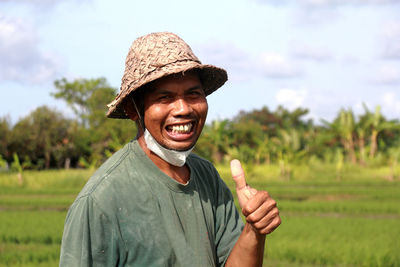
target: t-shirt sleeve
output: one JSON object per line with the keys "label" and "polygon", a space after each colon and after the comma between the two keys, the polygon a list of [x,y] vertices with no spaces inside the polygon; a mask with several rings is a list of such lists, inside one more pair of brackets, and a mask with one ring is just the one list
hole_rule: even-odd
{"label": "t-shirt sleeve", "polygon": [[93,200],[90,196],[85,196],[76,200],[69,210],[65,223],[61,247],[60,266],[115,266],[117,261],[116,257],[117,253],[117,247],[115,242],[113,242],[113,234],[112,225],[106,215]]}
{"label": "t-shirt sleeve", "polygon": [[218,266],[224,266],[227,259],[232,249],[240,235],[243,229],[244,224],[236,208],[231,191],[229,189],[223,181],[219,179],[220,183],[219,184],[218,204],[216,212],[216,235],[217,257],[217,262]]}

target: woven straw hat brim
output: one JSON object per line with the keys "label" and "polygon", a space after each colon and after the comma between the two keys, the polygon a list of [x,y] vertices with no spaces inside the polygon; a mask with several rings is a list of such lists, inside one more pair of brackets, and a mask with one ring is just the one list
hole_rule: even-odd
{"label": "woven straw hat brim", "polygon": [[126,114],[122,106],[123,100],[131,93],[148,83],[169,75],[179,73],[184,73],[191,70],[198,69],[199,73],[206,96],[210,94],[222,86],[228,80],[227,73],[224,69],[211,65],[204,65],[194,61],[185,61],[183,62],[177,62],[158,68],[144,76],[141,79],[131,83],[127,88],[121,88],[120,92],[114,100],[108,105],[109,109],[107,113],[107,117],[111,118],[126,119],[130,118]]}

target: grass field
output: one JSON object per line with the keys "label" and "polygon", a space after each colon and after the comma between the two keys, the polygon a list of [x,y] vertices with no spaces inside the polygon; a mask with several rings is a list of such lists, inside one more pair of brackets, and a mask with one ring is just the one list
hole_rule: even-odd
{"label": "grass field", "polygon": [[[282,219],[282,225],[267,238],[264,266],[400,266],[400,178],[391,181],[387,179],[389,170],[384,168],[363,168],[355,166],[346,166],[338,179],[334,166],[320,165],[322,166],[294,166],[290,177],[280,178],[278,166],[257,166],[248,168],[248,183],[258,189],[266,189],[277,200]],[[71,170],[61,171],[24,172],[22,185],[18,184],[17,173],[0,173],[0,266],[57,266],[64,220],[68,208],[83,185],[91,174],[91,170]],[[219,171],[230,188],[234,191],[234,187],[229,174],[229,169],[225,166],[219,166]]]}

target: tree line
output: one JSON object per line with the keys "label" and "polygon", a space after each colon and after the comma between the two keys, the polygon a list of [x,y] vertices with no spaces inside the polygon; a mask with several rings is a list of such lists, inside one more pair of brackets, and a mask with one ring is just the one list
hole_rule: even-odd
{"label": "tree line", "polygon": [[[388,165],[395,166],[400,158],[400,120],[388,120],[382,114],[379,105],[372,111],[364,104],[364,113],[356,116],[351,108],[339,110],[336,117],[332,121],[322,120],[318,123],[305,118],[309,111],[304,108],[298,108],[292,111],[280,106],[274,110],[264,107],[250,111],[240,111],[233,119],[215,120],[206,125],[195,149],[196,153],[216,163],[223,163],[235,157],[252,164],[280,164],[282,174],[290,171],[288,167],[292,164],[307,164],[311,162],[325,162],[337,164],[338,168],[345,163],[364,165]],[[109,119],[105,118],[106,104],[115,97],[117,90],[111,87],[103,77],[96,79],[78,79],[71,81],[64,79],[54,81],[55,91],[51,96],[65,101],[75,114],[75,118],[68,118],[58,111],[46,106],[39,107],[12,126],[8,117],[0,117],[0,168],[17,170],[30,169],[69,168],[82,168],[97,167],[113,153],[135,137],[137,131],[134,122],[127,120]]]}

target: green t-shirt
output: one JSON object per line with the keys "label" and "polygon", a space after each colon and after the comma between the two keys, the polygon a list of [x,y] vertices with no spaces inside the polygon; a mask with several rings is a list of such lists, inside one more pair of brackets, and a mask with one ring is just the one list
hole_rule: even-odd
{"label": "green t-shirt", "polygon": [[234,204],[231,192],[221,179],[211,163],[193,154],[188,157],[187,164],[190,170],[190,182],[186,185],[180,184],[162,172],[147,156],[135,140],[116,153],[99,168],[82,190],[70,208],[66,219],[62,242],[60,266],[220,266],[224,264],[239,236],[243,228],[243,224]]}

